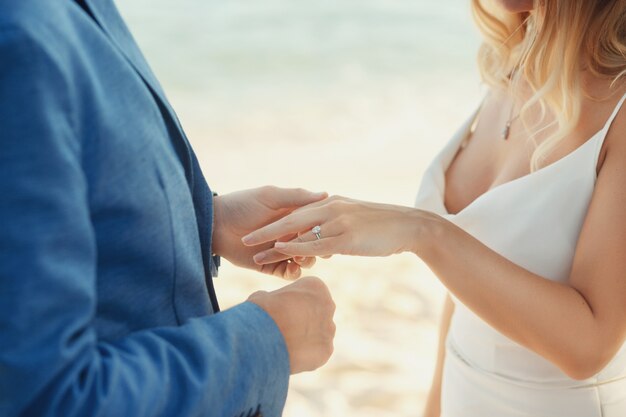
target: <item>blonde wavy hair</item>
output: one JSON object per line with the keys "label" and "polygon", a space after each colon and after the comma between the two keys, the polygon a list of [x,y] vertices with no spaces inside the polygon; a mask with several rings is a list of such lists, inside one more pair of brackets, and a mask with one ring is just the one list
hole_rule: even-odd
{"label": "blonde wavy hair", "polygon": [[[531,159],[531,170],[539,169],[541,163],[563,138],[573,131],[580,118],[582,97],[594,97],[584,90],[582,84],[582,70],[589,71],[595,76],[612,80],[612,87],[626,74],[626,0],[535,0],[535,10],[529,13],[507,13],[492,0],[472,0],[472,9],[475,20],[484,38],[478,56],[479,67],[483,79],[490,87],[508,89],[515,94],[517,84],[522,78],[532,89],[532,97],[526,101],[521,111],[521,117],[533,140],[539,132],[552,128],[554,132],[538,145]],[[530,107],[539,104],[542,120],[532,126],[527,121],[526,113]],[[547,126],[539,128],[548,110],[556,119]]]}

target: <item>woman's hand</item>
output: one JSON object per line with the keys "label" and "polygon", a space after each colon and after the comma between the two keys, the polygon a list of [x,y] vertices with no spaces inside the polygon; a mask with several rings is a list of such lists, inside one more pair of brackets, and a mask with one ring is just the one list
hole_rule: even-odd
{"label": "woman's hand", "polygon": [[[248,235],[242,239],[245,245],[251,246],[276,241],[273,248],[259,252],[254,258],[255,262],[262,265],[270,263],[286,255],[291,257],[326,256],[337,254],[364,256],[385,256],[415,250],[423,219],[435,215],[419,210],[405,207],[352,200],[342,197],[332,197],[327,199],[301,208],[279,220]],[[320,239],[311,231],[314,226],[320,226]],[[287,242],[282,242],[284,236],[293,236],[295,233],[298,237]]]}

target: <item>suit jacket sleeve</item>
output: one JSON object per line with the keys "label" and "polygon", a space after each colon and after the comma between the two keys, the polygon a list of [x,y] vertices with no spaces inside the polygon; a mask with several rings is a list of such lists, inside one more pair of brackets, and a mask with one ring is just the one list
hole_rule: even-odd
{"label": "suit jacket sleeve", "polygon": [[47,51],[44,40],[36,40],[20,29],[0,28],[0,220],[0,415],[77,416],[244,416],[259,408],[264,417],[279,416],[285,401],[289,373],[288,356],[282,336],[270,316],[254,304],[245,303],[220,314],[193,319],[182,326],[144,330],[112,342],[100,341],[92,325],[96,309],[97,250],[88,205],[88,187],[81,159],[81,140],[75,133],[72,96],[76,87],[67,76],[66,62]]}

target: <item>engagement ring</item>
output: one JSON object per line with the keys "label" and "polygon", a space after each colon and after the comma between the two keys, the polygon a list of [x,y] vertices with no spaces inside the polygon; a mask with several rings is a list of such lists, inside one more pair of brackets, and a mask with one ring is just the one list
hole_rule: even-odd
{"label": "engagement ring", "polygon": [[319,241],[321,238],[321,228],[318,224],[318,226],[313,227],[311,231],[316,237]]}

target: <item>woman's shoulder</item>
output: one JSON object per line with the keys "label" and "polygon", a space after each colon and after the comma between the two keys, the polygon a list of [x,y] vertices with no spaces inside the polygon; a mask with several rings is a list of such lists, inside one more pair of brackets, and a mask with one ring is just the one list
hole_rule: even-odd
{"label": "woman's shoulder", "polygon": [[604,165],[608,155],[611,154],[611,159],[615,158],[620,160],[626,165],[626,88],[624,88],[620,95],[621,97],[615,109],[615,114],[613,119],[609,121],[610,125],[608,127],[598,159],[598,171],[600,171]]}

